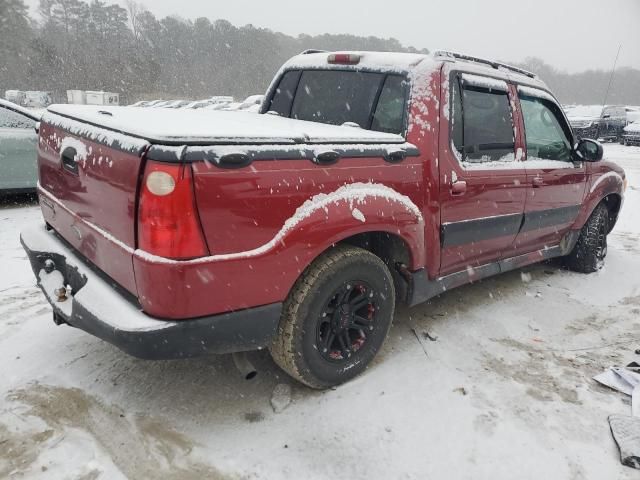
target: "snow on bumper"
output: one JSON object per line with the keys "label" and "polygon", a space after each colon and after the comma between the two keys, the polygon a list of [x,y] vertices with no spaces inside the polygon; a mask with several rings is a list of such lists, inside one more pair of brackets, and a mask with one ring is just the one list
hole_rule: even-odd
{"label": "snow on bumper", "polygon": [[129,297],[110,282],[91,268],[51,231],[47,231],[42,225],[24,230],[21,234],[21,242],[28,256],[39,286],[52,306],[56,323],[65,323],[83,330],[115,345],[131,355],[141,358],[156,359],[184,358],[214,353],[225,353],[257,349],[267,346],[275,334],[281,311],[281,303],[207,317],[187,320],[170,321],[153,318],[142,312],[134,299]]}

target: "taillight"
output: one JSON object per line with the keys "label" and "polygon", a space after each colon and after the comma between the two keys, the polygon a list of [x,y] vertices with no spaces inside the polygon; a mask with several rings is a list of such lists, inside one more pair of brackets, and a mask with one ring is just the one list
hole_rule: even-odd
{"label": "taillight", "polygon": [[361,56],[357,54],[341,53],[333,53],[328,56],[328,64],[338,64],[355,65],[359,64],[360,60],[361,60]]}
{"label": "taillight", "polygon": [[185,260],[209,255],[203,235],[196,209],[192,171],[190,165],[178,165],[148,161],[146,167],[141,189],[138,217],[138,245],[140,249],[155,255],[167,258]]}

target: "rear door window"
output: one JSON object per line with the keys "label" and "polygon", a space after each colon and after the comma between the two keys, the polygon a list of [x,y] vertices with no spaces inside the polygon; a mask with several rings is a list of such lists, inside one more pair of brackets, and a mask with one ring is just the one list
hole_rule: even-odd
{"label": "rear door window", "polygon": [[456,81],[454,86],[452,140],[463,161],[470,164],[477,163],[515,161],[515,140],[512,114],[509,99],[507,92],[470,84],[463,85]]}
{"label": "rear door window", "polygon": [[0,128],[9,128],[30,129],[35,128],[36,122],[30,118],[14,111],[6,108],[0,107]]}

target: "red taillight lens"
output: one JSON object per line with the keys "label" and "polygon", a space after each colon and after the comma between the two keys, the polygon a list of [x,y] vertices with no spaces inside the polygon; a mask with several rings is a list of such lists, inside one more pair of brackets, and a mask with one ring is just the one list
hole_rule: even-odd
{"label": "red taillight lens", "polygon": [[139,248],[152,254],[171,259],[190,259],[209,255],[203,235],[196,209],[191,166],[170,164],[148,161],[145,170],[141,191],[138,218],[138,242]]}
{"label": "red taillight lens", "polygon": [[338,53],[334,54],[330,54],[328,57],[328,64],[339,64],[354,65],[359,64],[361,59],[360,55],[356,54]]}

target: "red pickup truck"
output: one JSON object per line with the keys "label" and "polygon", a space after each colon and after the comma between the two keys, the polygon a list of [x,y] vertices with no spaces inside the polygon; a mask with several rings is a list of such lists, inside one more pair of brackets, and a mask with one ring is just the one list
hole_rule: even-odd
{"label": "red pickup truck", "polygon": [[427,55],[362,52],[306,52],[285,63],[268,90],[260,114],[112,107],[53,105],[41,120],[38,155],[40,204],[45,223],[22,232],[21,239],[42,290],[53,307],[54,322],[81,328],[140,358],[164,359],[269,348],[275,361],[287,372],[310,387],[323,388],[344,382],[363,371],[381,347],[392,321],[396,302],[417,305],[451,288],[554,257],[564,257],[569,268],[590,273],[601,267],[607,252],[607,236],[616,223],[627,181],[622,168],[602,160],[603,148],[593,140],[576,141],[557,100],[534,74],[503,64],[448,52]]}

